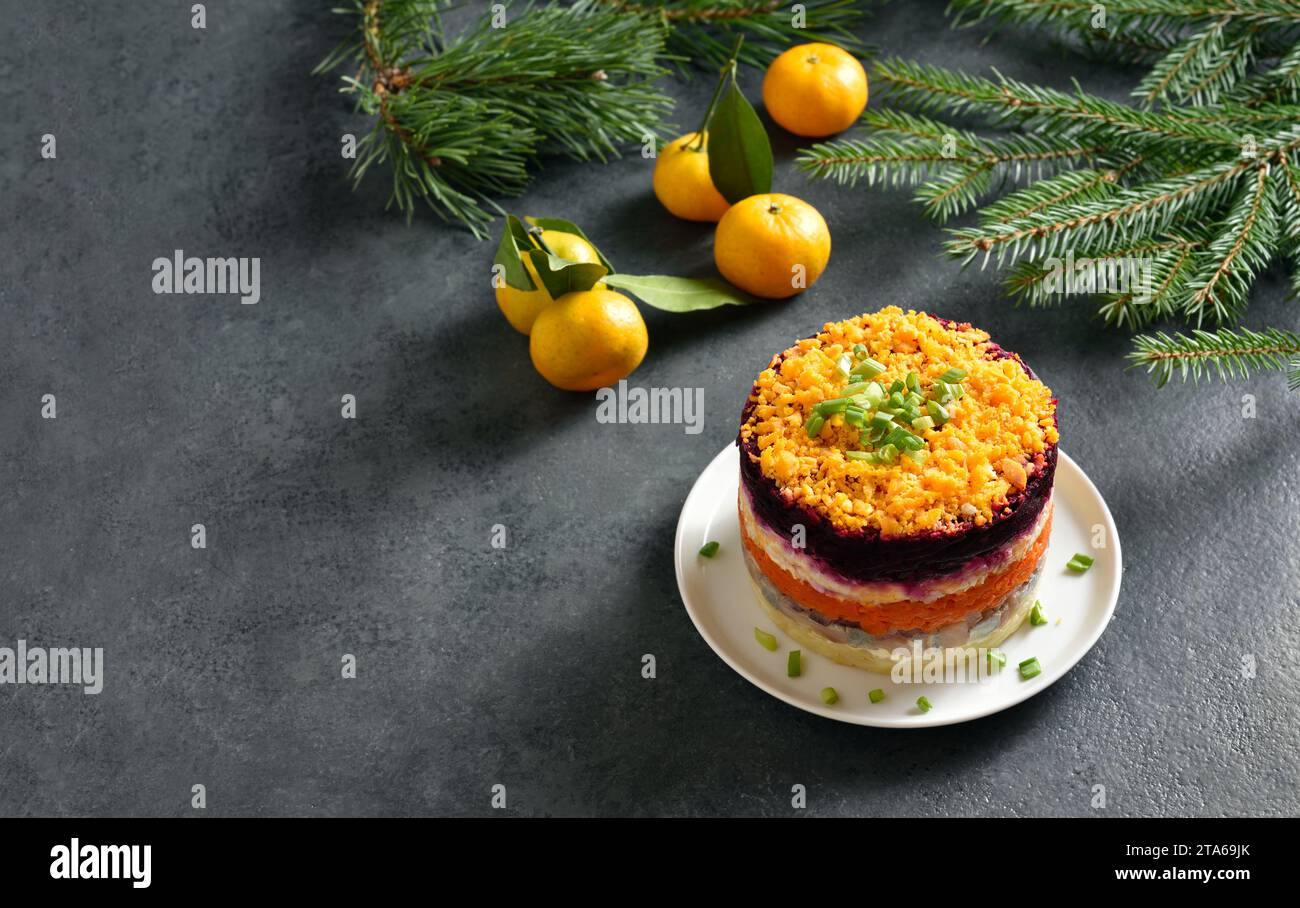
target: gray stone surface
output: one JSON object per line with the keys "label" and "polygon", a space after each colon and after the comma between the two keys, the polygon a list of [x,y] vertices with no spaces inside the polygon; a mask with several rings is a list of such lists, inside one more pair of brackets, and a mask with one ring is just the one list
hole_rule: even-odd
{"label": "gray stone surface", "polygon": [[[68,688],[0,686],[0,813],[187,815],[192,784],[207,786],[209,814],[488,814],[490,786],[505,783],[514,814],[790,814],[790,785],[806,784],[810,815],[1089,815],[1089,786],[1106,784],[1111,814],[1296,814],[1300,552],[1300,401],[1277,375],[1226,386],[1155,388],[1121,366],[1126,344],[1078,303],[1050,311],[1015,310],[990,273],[963,271],[937,254],[940,235],[903,193],[810,185],[790,167],[795,143],[777,132],[778,184],[823,211],[835,236],[829,270],[812,292],[790,302],[686,316],[647,312],[652,350],[634,380],[646,386],[705,386],[705,430],[596,424],[592,398],[554,391],[531,370],[525,341],[500,318],[486,281],[493,246],[421,215],[411,226],[385,210],[382,179],[349,191],[338,137],[363,126],[330,82],[307,73],[342,34],[320,2],[210,2],[208,30],[191,31],[186,4],[4,2],[0,71],[0,470],[0,644],[103,646],[107,681],[97,698]],[[753,688],[721,662],[696,634],[676,594],[671,549],[677,514],[695,476],[730,439],[749,382],[771,353],[821,324],[893,302],[979,323],[1035,366],[1061,398],[1063,443],[1105,493],[1121,532],[1127,564],[1117,616],[1095,649],[1060,683],[1019,707],[965,726],[906,732],[854,728],[803,714]],[[650,195],[650,164],[636,157],[600,167],[552,161],[514,210],[576,219],[628,273],[704,271],[711,261],[709,229],[672,220]],[[1023,31],[951,33],[938,2],[894,2],[863,29],[885,52],[1067,86],[1069,77],[1119,98],[1137,71],[1092,66]],[[262,257],[262,302],[152,294],[150,261],[178,247],[195,254]],[[1263,279],[1247,324],[1297,324],[1280,272]],[[710,87],[705,77],[673,86],[683,129],[694,127]],[[39,159],[40,135],[57,134],[58,161]],[[340,680],[341,654],[357,654],[359,678]],[[342,393],[357,395],[359,419],[339,418]],[[509,527],[509,549],[489,548],[490,526]],[[658,680],[638,674],[644,652],[658,655]],[[207,526],[208,549],[189,547],[191,524]],[[58,419],[39,418],[44,393],[57,394]],[[1241,418],[1244,393],[1256,395],[1258,419]],[[1255,680],[1239,676],[1245,653],[1259,662]]]}

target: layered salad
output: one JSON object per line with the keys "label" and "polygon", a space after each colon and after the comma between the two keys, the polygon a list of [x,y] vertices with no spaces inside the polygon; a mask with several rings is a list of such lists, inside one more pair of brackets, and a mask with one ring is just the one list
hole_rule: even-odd
{"label": "layered salad", "polygon": [[775,624],[802,645],[840,663],[887,673],[904,654],[921,648],[994,647],[1017,629],[1031,609],[1051,528],[1053,483],[1058,449],[1056,398],[1022,360],[970,325],[893,307],[836,323],[776,354],[754,383],[741,417],[739,513],[746,565],[761,606]]}

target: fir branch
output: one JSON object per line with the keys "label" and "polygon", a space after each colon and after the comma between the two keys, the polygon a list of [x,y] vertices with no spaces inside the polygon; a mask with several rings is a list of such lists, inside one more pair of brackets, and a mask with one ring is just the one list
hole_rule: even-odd
{"label": "fir branch", "polygon": [[1188,334],[1169,335],[1163,332],[1136,337],[1129,358],[1132,367],[1145,367],[1161,388],[1175,375],[1185,381],[1189,378],[1196,382],[1207,376],[1215,376],[1224,381],[1237,377],[1248,378],[1251,371],[1288,371],[1288,383],[1291,390],[1300,390],[1300,334],[1271,328],[1260,331],[1222,328],[1214,332],[1196,330]]}
{"label": "fir branch", "polygon": [[1087,169],[1064,172],[1016,191],[984,207],[979,214],[983,224],[1004,223],[1029,216],[1051,207],[1069,202],[1081,203],[1101,200],[1113,194],[1117,183],[1127,172],[1142,162],[1140,155],[1122,166],[1105,170]]}
{"label": "fir branch", "polygon": [[932,118],[892,108],[869,107],[863,113],[860,123],[876,131],[908,138],[928,140],[938,143],[951,142],[954,148],[969,148],[977,146],[980,140],[975,133],[957,128]]}
{"label": "fir branch", "polygon": [[[321,74],[349,62],[378,74],[385,74],[404,57],[441,39],[440,11],[450,5],[451,0],[351,0],[349,6],[334,11],[353,18],[353,34],[314,69],[314,74]],[[385,27],[380,29],[381,12]]]}
{"label": "fir branch", "polygon": [[1105,322],[1120,327],[1140,327],[1173,314],[1179,301],[1184,297],[1187,284],[1191,277],[1194,253],[1205,244],[1201,241],[1183,240],[1172,247],[1156,253],[1152,260],[1151,285],[1142,297],[1133,292],[1103,295],[1099,313]]}
{"label": "fir branch", "polygon": [[914,195],[914,199],[924,204],[927,213],[942,224],[949,218],[970,209],[989,191],[993,180],[992,166],[986,163],[953,168],[922,184]]}
{"label": "fir branch", "polygon": [[[1017,180],[1029,175],[1036,177],[1070,163],[1089,160],[1101,152],[1101,146],[1085,146],[1066,138],[1052,139],[1021,135],[985,139],[950,127],[941,133],[936,131],[938,124],[925,118],[884,116],[872,118],[885,125],[884,134],[866,141],[846,140],[817,144],[801,152],[796,165],[816,178],[833,179],[849,186],[863,178],[870,185],[887,173],[893,185],[921,185],[915,197],[925,204],[930,214],[941,221],[970,208],[989,190],[995,178]],[[887,133],[896,133],[905,137],[897,140]]]}
{"label": "fir branch", "polygon": [[860,180],[871,186],[879,182],[894,186],[919,184],[937,170],[954,165],[954,155],[947,153],[939,141],[919,141],[899,140],[884,135],[868,140],[840,140],[830,143],[818,143],[800,152],[796,165],[816,179],[830,179],[842,185],[853,186]]}
{"label": "fir branch", "polygon": [[1209,316],[1222,323],[1237,316],[1244,307],[1255,275],[1269,264],[1276,244],[1277,224],[1273,193],[1269,186],[1270,166],[1265,162],[1257,166],[1254,179],[1249,181],[1220,228],[1221,232],[1203,255],[1197,276],[1188,286],[1193,291],[1186,304],[1186,313],[1198,326]]}
{"label": "fir branch", "polygon": [[[1300,5],[1293,0],[1121,0],[1097,8],[1088,0],[951,0],[958,24],[994,20],[1055,27],[1094,52],[1109,43],[1112,56],[1148,61],[1150,70],[1134,93],[1147,107],[1118,104],[1086,93],[1076,84],[1072,92],[892,59],[876,63],[875,82],[902,110],[873,109],[862,120],[874,133],[866,140],[847,138],[815,146],[801,154],[799,165],[816,179],[918,186],[914,196],[939,220],[975,207],[977,224],[949,230],[945,250],[967,265],[978,256],[1008,269],[1003,285],[1011,298],[1032,307],[1050,305],[1075,292],[1099,299],[1101,317],[1110,324],[1135,328],[1173,317],[1192,323],[1194,334],[1147,338],[1136,355],[1162,378],[1211,370],[1226,378],[1280,365],[1291,354],[1292,387],[1300,387],[1300,351],[1259,340],[1267,334],[1201,331],[1202,323],[1237,320],[1261,271],[1278,256],[1289,262],[1291,287],[1300,297]],[[994,182],[1009,175],[1006,160],[987,157],[1006,144],[1027,140],[1080,151],[1027,174],[1028,184],[1007,188]],[[948,119],[974,117],[980,134],[948,125]],[[1136,268],[1143,274],[1139,287],[1109,279],[1120,273],[1130,279]]]}
{"label": "fir branch", "polygon": [[[990,20],[1059,28],[1095,55],[1151,63],[1153,68],[1134,93],[1148,104],[1163,100],[1185,103],[1211,103],[1225,96],[1295,100],[1300,89],[1294,56],[1300,36],[1300,12],[1291,0],[1256,0],[1252,2],[1176,2],[1172,0],[1099,4],[1053,0],[955,0],[949,5],[958,25]],[[1273,77],[1251,72],[1254,66],[1277,57],[1284,57]]]}
{"label": "fir branch", "polygon": [[1027,176],[1037,179],[1063,165],[1092,160],[1105,149],[1099,146],[1085,146],[1070,142],[1056,142],[1032,136],[1011,136],[1001,139],[983,141],[971,149],[963,166],[944,176],[924,184],[916,194],[917,200],[924,203],[929,214],[942,222],[973,207],[981,196],[987,193],[995,177],[1018,181]]}
{"label": "fir branch", "polygon": [[[1143,321],[1171,312],[1164,304],[1168,298],[1170,285],[1184,265],[1201,242],[1176,235],[1103,249],[1088,249],[1073,256],[1074,278],[1078,279],[1089,269],[1126,260],[1146,260],[1152,262],[1151,305],[1143,301]],[[1069,280],[1064,261],[1041,260],[1021,261],[1011,268],[1003,284],[1009,296],[1017,301],[1035,307],[1049,306],[1061,300],[1066,294],[1065,286],[1050,288],[1047,280],[1055,274]],[[1137,301],[1138,293],[1111,294],[1111,303],[1123,306]],[[1136,316],[1130,314],[1119,320],[1131,323]]]}
{"label": "fir branch", "polygon": [[[713,71],[730,60],[738,37],[745,37],[738,59],[742,65],[764,68],[777,54],[794,44],[817,41],[836,44],[860,56],[868,54],[868,49],[856,35],[855,28],[862,19],[862,0],[804,0],[801,14],[782,0],[598,0],[601,4],[615,10],[657,18],[668,29],[667,50],[672,57]],[[796,15],[803,15],[803,25],[797,24]]]}
{"label": "fir branch", "polygon": [[[1020,218],[952,231],[953,238],[945,244],[948,252],[966,262],[980,254],[996,256],[998,262],[1018,259],[1022,254],[1031,257],[1057,255],[1068,247],[1077,248],[1108,244],[1117,233],[1132,239],[1153,235],[1168,228],[1175,218],[1186,220],[1206,220],[1236,192],[1241,176],[1269,160],[1280,159],[1300,148],[1300,125],[1285,131],[1263,144],[1258,159],[1244,157],[1220,162],[1186,174],[1122,190],[1096,201],[1049,206]],[[1264,220],[1251,219],[1250,228],[1258,226],[1266,237],[1272,205],[1262,203]],[[1247,261],[1253,260],[1253,243],[1243,249]],[[1222,314],[1229,310],[1214,305],[1214,312]]]}
{"label": "fir branch", "polygon": [[951,231],[953,238],[945,244],[947,251],[965,262],[982,253],[996,255],[998,262],[1018,259],[1022,254],[1032,257],[1060,255],[1068,248],[1107,245],[1119,231],[1131,239],[1152,236],[1168,228],[1175,216],[1196,217],[1212,211],[1234,189],[1241,174],[1255,166],[1253,161],[1234,161],[1214,165],[1183,176],[1122,190],[1096,202],[1070,203],[1054,206],[1008,222]]}
{"label": "fir branch", "polygon": [[592,0],[581,0],[573,6],[508,8],[505,28],[493,28],[490,15],[451,39],[445,35],[437,15],[442,0],[355,0],[345,12],[358,22],[353,39],[321,63],[318,72],[353,63],[358,73],[343,78],[343,91],[355,96],[360,110],[375,117],[374,130],[360,141],[352,175],[357,184],[371,168],[382,165],[391,168],[393,183],[390,201],[410,217],[418,201],[424,200],[441,217],[464,224],[478,237],[487,236],[487,225],[499,210],[493,197],[518,195],[529,182],[528,167],[548,149],[582,160],[612,158],[623,147],[656,136],[660,119],[672,102],[651,84],[665,72],[656,59],[663,49],[664,28],[657,20],[596,7]]}
{"label": "fir branch", "polygon": [[873,69],[878,83],[888,86],[892,97],[926,113],[943,109],[954,114],[968,113],[987,116],[995,123],[1017,122],[1027,131],[1080,133],[1092,130],[1113,138],[1145,139],[1237,147],[1240,141],[1239,133],[1218,123],[1203,123],[1175,113],[1143,111],[1084,93],[1080,88],[1073,95],[1049,88],[1022,83],[999,75],[993,80],[897,59],[878,61]]}
{"label": "fir branch", "polygon": [[1100,29],[1089,29],[1077,35],[1082,50],[1093,59],[1113,62],[1150,64],[1169,53],[1179,44],[1180,36],[1162,30],[1149,27],[1139,22],[1131,22],[1122,28]]}
{"label": "fir branch", "polygon": [[1209,68],[1211,60],[1223,50],[1226,19],[1221,19],[1173,48],[1155,64],[1148,74],[1139,84],[1133,94],[1150,105],[1169,96],[1186,97],[1190,83],[1201,76]]}
{"label": "fir branch", "polygon": [[1196,79],[1178,91],[1176,96],[1180,101],[1198,104],[1209,104],[1215,102],[1245,76],[1254,61],[1254,37],[1253,30],[1228,40],[1217,52],[1206,60],[1205,66]]}
{"label": "fir branch", "polygon": [[1257,127],[1280,129],[1300,120],[1300,105],[1262,102],[1249,106],[1225,99],[1211,107],[1171,109],[1180,120],[1187,123],[1227,125],[1239,129]]}
{"label": "fir branch", "polygon": [[[1189,23],[1220,19],[1259,25],[1283,25],[1300,24],[1300,9],[1291,0],[1107,0],[1104,6],[1108,22],[1142,22],[1146,27],[1161,30],[1184,27]],[[1096,5],[1092,0],[952,0],[949,7],[958,23],[969,23],[992,19],[1029,24],[1048,24],[1079,31],[1090,28]]]}
{"label": "fir branch", "polygon": [[1293,242],[1300,241],[1300,154],[1294,151],[1278,155],[1276,185],[1278,197],[1277,207],[1280,224],[1286,236]]}

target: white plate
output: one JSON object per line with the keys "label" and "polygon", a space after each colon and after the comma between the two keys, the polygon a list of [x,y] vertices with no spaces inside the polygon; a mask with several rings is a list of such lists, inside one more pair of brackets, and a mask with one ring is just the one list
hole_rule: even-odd
{"label": "white plate", "polygon": [[[1027,622],[1000,647],[1007,655],[1006,669],[979,683],[895,683],[889,675],[843,666],[804,649],[801,678],[786,677],[787,651],[800,647],[771,624],[757,602],[743,563],[736,503],[739,479],[738,450],[734,442],[721,452],[699,476],[682,509],[675,541],[676,572],[681,597],[699,633],[726,663],[757,687],[805,711],[840,721],[879,727],[931,727],[968,721],[1006,709],[1044,690],[1067,672],[1091,649],[1106,627],[1117,603],[1121,573],[1120,543],[1110,512],[1096,488],[1074,461],[1060,452],[1055,477],[1055,507],[1051,537],[1038,593],[1049,623],[1034,627]],[[1081,576],[1064,567],[1075,552],[1093,555],[1096,563]],[[1038,658],[1043,672],[1028,681],[1020,679],[1017,665],[1030,657]],[[756,626],[778,637],[778,651],[769,653],[754,639]],[[834,687],[840,698],[835,705],[825,706],[819,696],[824,687]],[[709,560],[697,554],[708,540],[721,543],[717,555]],[[886,698],[879,704],[869,703],[869,690],[883,688]],[[915,703],[924,694],[933,708],[923,714]],[[1106,547],[1093,550],[1094,531],[1103,539]]]}

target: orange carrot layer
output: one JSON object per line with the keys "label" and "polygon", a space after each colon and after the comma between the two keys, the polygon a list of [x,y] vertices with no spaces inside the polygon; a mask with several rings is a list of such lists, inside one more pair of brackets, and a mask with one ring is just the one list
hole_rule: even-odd
{"label": "orange carrot layer", "polygon": [[974,612],[991,609],[1006,595],[1029,579],[1048,544],[1051,522],[1050,514],[1039,536],[1025,556],[1001,572],[968,589],[928,602],[903,600],[875,605],[860,603],[832,595],[817,589],[778,566],[750,536],[742,521],[742,538],[744,545],[769,580],[782,592],[801,605],[814,609],[829,619],[854,622],[869,634],[881,635],[897,630],[931,631],[953,624]]}

